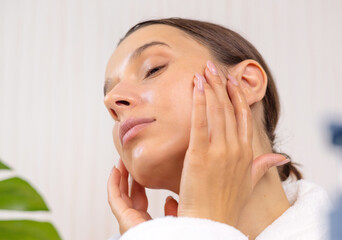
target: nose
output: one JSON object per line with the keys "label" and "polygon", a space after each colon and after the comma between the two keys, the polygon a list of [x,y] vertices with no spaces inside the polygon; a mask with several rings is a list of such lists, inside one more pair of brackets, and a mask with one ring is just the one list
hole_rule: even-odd
{"label": "nose", "polygon": [[133,85],[129,85],[128,83],[120,83],[115,87],[111,90],[111,91],[107,93],[104,99],[104,103],[111,116],[112,116],[115,121],[120,121],[120,119],[126,118],[128,118],[124,116],[127,115],[129,111],[139,104],[141,102],[141,98]]}

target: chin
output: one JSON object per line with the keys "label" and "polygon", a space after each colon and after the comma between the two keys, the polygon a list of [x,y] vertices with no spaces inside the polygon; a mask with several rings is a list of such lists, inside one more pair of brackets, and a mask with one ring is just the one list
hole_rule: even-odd
{"label": "chin", "polygon": [[144,187],[154,189],[166,189],[174,192],[178,194],[179,187],[185,154],[188,147],[190,132],[179,128],[179,131],[163,132],[163,134],[151,133],[152,137],[147,136],[143,134],[132,139],[129,146],[124,150],[121,147],[118,140],[114,138],[115,145],[122,158],[127,169],[135,180],[137,182]]}
{"label": "chin", "polygon": [[132,158],[131,165],[131,173],[133,178],[141,185],[147,188],[156,189],[166,189],[170,188],[171,183],[175,181],[175,176],[173,176],[175,171],[174,169],[171,169],[170,159],[161,158],[159,157],[155,157],[150,155],[147,157],[141,156],[138,158]]}
{"label": "chin", "polygon": [[160,144],[157,149],[155,142],[148,143],[148,141],[143,141],[138,144],[132,148],[132,153],[129,166],[132,177],[141,185],[147,188],[154,189],[166,189],[174,192],[178,192],[182,169],[185,152],[183,149],[178,149],[181,151],[177,152],[168,150],[170,146],[161,146]]}

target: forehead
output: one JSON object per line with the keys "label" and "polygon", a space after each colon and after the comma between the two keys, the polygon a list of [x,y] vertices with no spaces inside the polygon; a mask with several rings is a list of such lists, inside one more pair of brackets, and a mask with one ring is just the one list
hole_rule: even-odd
{"label": "forehead", "polygon": [[116,48],[109,61],[107,67],[106,75],[108,76],[112,75],[114,68],[119,69],[126,65],[130,56],[134,50],[147,43],[154,41],[158,41],[163,42],[169,45],[174,53],[183,53],[203,55],[204,51],[208,55],[208,50],[202,45],[181,30],[171,26],[159,24],[154,24],[139,29],[134,32],[121,42],[119,46]]}

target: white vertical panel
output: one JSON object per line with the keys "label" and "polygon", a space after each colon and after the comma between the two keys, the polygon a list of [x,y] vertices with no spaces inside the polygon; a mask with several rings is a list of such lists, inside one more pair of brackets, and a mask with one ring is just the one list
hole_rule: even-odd
{"label": "white vertical panel", "polygon": [[[327,133],[324,127],[325,114],[342,114],[341,75],[342,35],[340,26],[342,5],[340,0],[288,1],[264,0],[260,1],[234,0],[225,1],[193,0],[184,1],[150,0],[140,1],[54,0],[50,1],[38,0],[2,0],[0,7],[0,157],[38,188],[52,209],[52,220],[65,239],[105,239],[119,229],[107,203],[106,184],[109,171],[118,158],[111,138],[112,122],[103,104],[103,82],[106,63],[117,42],[131,26],[139,21],[151,18],[176,16],[210,21],[221,24],[239,32],[254,44],[264,57],[276,79],[281,99],[282,113],[278,130],[278,147],[292,156],[294,161],[304,164],[302,170],[307,178],[320,184],[332,193],[335,188],[338,174],[335,153],[327,144]],[[169,191],[147,190],[150,202],[149,211],[155,217],[163,214],[162,206]]]}

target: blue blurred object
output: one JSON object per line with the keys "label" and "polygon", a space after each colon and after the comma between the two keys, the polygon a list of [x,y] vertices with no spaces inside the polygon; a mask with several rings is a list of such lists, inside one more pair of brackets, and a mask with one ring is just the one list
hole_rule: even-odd
{"label": "blue blurred object", "polygon": [[[342,198],[341,194],[338,198],[336,206],[335,205],[330,215],[330,239],[333,240],[341,240],[342,238]],[[332,144],[341,148],[342,150],[342,125],[338,124],[331,124],[330,127],[331,133],[332,139],[331,137]]]}
{"label": "blue blurred object", "polygon": [[331,132],[332,136],[332,144],[335,145],[342,147],[342,125],[336,124],[331,124],[330,127]]}

